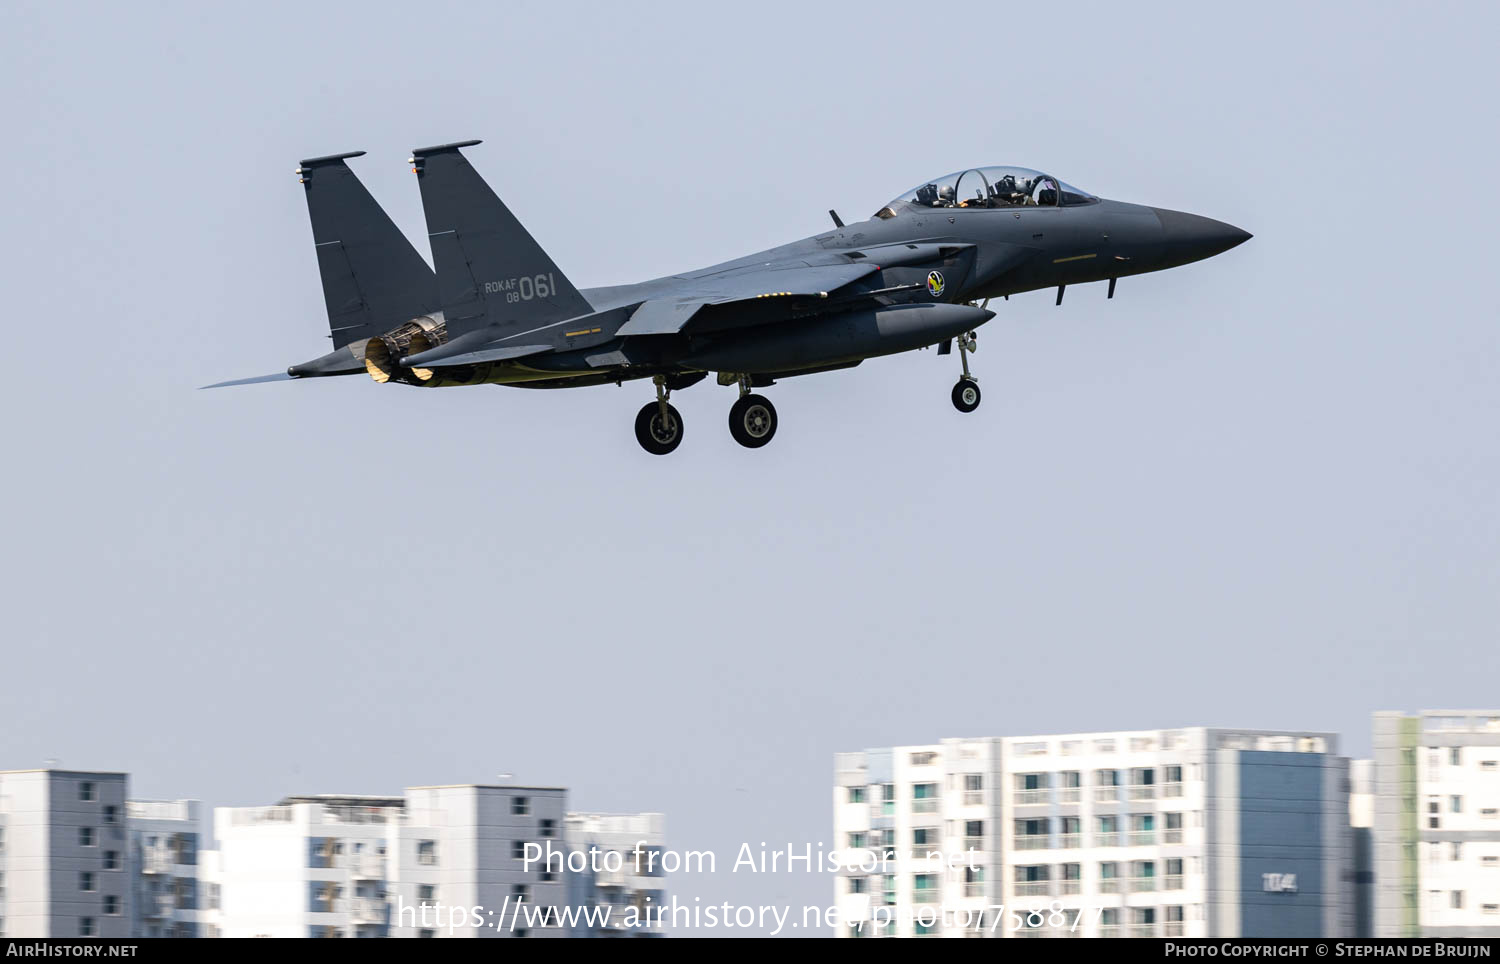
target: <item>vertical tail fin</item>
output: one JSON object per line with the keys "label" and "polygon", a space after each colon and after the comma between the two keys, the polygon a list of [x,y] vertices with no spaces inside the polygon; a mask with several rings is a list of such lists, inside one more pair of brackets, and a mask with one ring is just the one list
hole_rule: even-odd
{"label": "vertical tail fin", "polygon": [[377,336],[411,319],[440,309],[436,277],[425,261],[347,166],[344,159],[363,155],[363,151],[302,160],[297,172],[305,190],[334,348],[341,348],[356,340]]}
{"label": "vertical tail fin", "polygon": [[458,150],[481,142],[476,140],[413,150],[411,162],[418,177],[449,339],[492,325],[501,335],[589,313],[594,310]]}

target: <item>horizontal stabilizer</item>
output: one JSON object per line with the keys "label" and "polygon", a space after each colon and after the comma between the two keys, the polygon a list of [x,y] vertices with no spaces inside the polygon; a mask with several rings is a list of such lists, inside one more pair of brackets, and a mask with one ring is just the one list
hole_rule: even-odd
{"label": "horizontal stabilizer", "polygon": [[272,374],[226,381],[203,386],[200,386],[199,390],[227,387],[251,384],[283,381],[296,380],[295,377],[285,372],[280,372]]}

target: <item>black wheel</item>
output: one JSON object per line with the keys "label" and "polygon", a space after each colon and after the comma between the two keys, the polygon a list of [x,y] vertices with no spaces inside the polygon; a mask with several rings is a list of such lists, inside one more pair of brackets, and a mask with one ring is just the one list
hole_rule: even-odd
{"label": "black wheel", "polygon": [[642,448],[653,455],[665,455],[675,450],[681,442],[683,434],[683,421],[677,410],[669,404],[665,405],[667,418],[664,425],[661,413],[661,403],[653,401],[649,403],[640,410],[635,421],[635,433]]}
{"label": "black wheel", "polygon": [[976,382],[967,378],[961,378],[954,387],[951,396],[953,404],[958,411],[965,413],[971,413],[979,407],[981,399],[980,390]]}
{"label": "black wheel", "polygon": [[778,423],[776,411],[771,402],[762,395],[750,394],[739,398],[732,407],[729,416],[729,425],[732,436],[740,444],[748,448],[758,448],[768,443],[775,434]]}

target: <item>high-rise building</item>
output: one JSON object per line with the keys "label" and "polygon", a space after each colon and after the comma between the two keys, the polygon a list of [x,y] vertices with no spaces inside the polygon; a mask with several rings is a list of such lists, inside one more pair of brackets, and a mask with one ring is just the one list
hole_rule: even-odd
{"label": "high-rise building", "polygon": [[[338,937],[552,937],[626,933],[626,929],[577,914],[580,908],[623,905],[659,896],[631,872],[599,878],[575,873],[564,858],[578,844],[568,839],[567,828],[577,825],[583,842],[620,849],[626,830],[639,830],[644,851],[663,846],[661,815],[568,815],[563,788],[456,785],[409,788],[404,797],[293,796],[271,807],[215,809],[215,834],[220,849],[203,855],[203,936]],[[544,859],[549,847],[558,857],[550,864]]]}
{"label": "high-rise building", "polygon": [[133,888],[128,861],[129,841],[126,828],[127,775],[123,773],[39,769],[0,772],[0,937],[132,937],[130,902]]}
{"label": "high-rise building", "polygon": [[198,936],[199,881],[198,856],[201,826],[199,802],[192,800],[162,801],[131,801],[126,802],[126,812],[132,885],[131,936],[192,938]]}
{"label": "high-rise building", "polygon": [[1376,712],[1373,727],[1373,825],[1376,937],[1500,937],[1500,710],[1429,710],[1410,715],[1398,712]]}
{"label": "high-rise building", "polygon": [[1337,755],[1337,737],[1327,733],[1189,728],[1184,729],[969,739],[835,755],[834,824],[842,869],[836,884],[842,936],[1103,936],[1270,937],[1351,935],[1355,926],[1352,893],[1344,879],[1352,873],[1348,760]]}

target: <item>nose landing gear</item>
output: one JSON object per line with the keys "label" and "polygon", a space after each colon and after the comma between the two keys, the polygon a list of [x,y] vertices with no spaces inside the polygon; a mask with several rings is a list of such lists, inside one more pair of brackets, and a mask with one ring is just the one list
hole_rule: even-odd
{"label": "nose landing gear", "polygon": [[635,421],[635,431],[639,444],[649,453],[655,455],[665,455],[675,450],[681,442],[683,434],[683,421],[679,413],[668,401],[670,393],[666,386],[665,377],[659,375],[654,378],[657,391],[657,401],[645,405],[639,412]]}
{"label": "nose landing gear", "polygon": [[953,404],[957,410],[963,413],[973,412],[979,407],[981,396],[976,377],[969,372],[968,354],[977,351],[977,337],[975,332],[970,331],[957,338],[962,367],[962,375],[952,390],[951,396]]}

